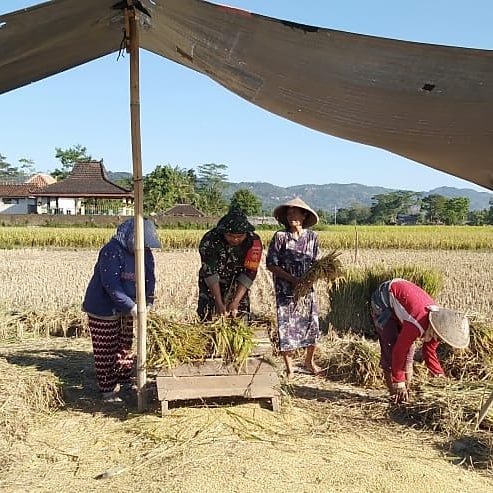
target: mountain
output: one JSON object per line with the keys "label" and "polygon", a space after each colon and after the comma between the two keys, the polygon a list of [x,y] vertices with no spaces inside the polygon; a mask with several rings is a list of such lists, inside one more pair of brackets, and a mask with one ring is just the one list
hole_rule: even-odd
{"label": "mountain", "polygon": [[[326,184],[322,185],[308,184],[286,187],[282,187],[263,182],[242,182],[238,183],[228,183],[224,196],[229,200],[238,189],[248,189],[261,200],[264,211],[271,211],[279,204],[298,196],[307,202],[310,206],[316,210],[332,211],[336,208],[350,208],[357,203],[366,206],[372,205],[372,197],[379,194],[387,194],[398,190],[381,187],[356,184]],[[417,192],[426,196],[434,194],[441,195],[448,198],[467,197],[470,201],[470,210],[480,210],[489,209],[489,202],[493,197],[493,193],[487,192],[481,192],[471,189],[448,187],[441,187],[426,191]],[[111,181],[127,178],[132,178],[132,174],[127,172],[114,172],[108,171],[108,176]]]}
{"label": "mountain", "polygon": [[[387,194],[398,190],[394,189],[356,184],[331,184],[319,185],[309,184],[286,187],[281,187],[262,182],[242,182],[238,183],[229,183],[225,195],[228,200],[238,189],[248,189],[260,199],[264,210],[269,211],[285,201],[298,196],[307,202],[310,206],[316,210],[332,211],[336,208],[350,208],[357,203],[366,206],[372,205],[372,197],[379,194]],[[426,191],[417,192],[426,196],[434,194],[441,195],[448,198],[467,197],[470,201],[470,210],[478,210],[489,209],[489,202],[493,197],[493,193],[481,192],[471,189],[461,189],[450,187],[441,187]]]}
{"label": "mountain", "polygon": [[471,189],[448,187],[441,187],[433,189],[432,191],[426,193],[426,195],[435,194],[444,196],[448,198],[464,197],[468,197],[470,200],[470,210],[480,210],[489,209],[489,202],[493,197],[493,193],[487,192],[479,192]]}
{"label": "mountain", "polygon": [[119,180],[132,179],[133,176],[132,173],[126,172],[114,172],[107,170],[107,174],[110,181],[115,182]]}

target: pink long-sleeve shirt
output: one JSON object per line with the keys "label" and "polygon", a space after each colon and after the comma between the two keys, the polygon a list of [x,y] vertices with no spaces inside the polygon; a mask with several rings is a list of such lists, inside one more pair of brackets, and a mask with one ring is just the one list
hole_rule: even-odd
{"label": "pink long-sleeve shirt", "polygon": [[[429,312],[436,304],[432,297],[418,286],[408,281],[401,279],[396,279],[391,282],[389,287],[390,303],[395,315],[401,324],[401,329],[392,353],[392,382],[406,382],[405,368],[406,357],[411,346],[418,338],[422,338],[429,325]],[[433,339],[428,342],[423,342],[422,349],[423,358],[430,372],[434,375],[445,375],[436,352],[439,342]]]}

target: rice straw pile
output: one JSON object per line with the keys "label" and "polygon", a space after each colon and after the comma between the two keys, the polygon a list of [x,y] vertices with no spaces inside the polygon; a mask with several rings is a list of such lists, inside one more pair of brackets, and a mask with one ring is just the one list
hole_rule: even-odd
{"label": "rice straw pile", "polygon": [[295,299],[300,299],[307,295],[310,291],[315,283],[322,280],[327,282],[330,287],[332,282],[342,277],[343,277],[341,260],[339,258],[342,252],[335,250],[313,262],[309,269],[303,274],[295,288],[294,293]]}
{"label": "rice straw pile", "polygon": [[317,363],[326,370],[325,374],[330,379],[342,381],[364,387],[381,387],[383,382],[382,373],[379,366],[380,354],[379,349],[377,344],[364,338],[355,337],[337,338],[328,342],[322,340],[318,347],[319,355],[317,359]]}
{"label": "rice straw pile", "polygon": [[4,467],[7,460],[6,455],[10,448],[11,444],[20,439],[24,439],[29,427],[40,414],[47,413],[63,405],[61,394],[61,384],[58,378],[49,372],[43,372],[34,368],[17,366],[9,363],[4,359],[0,357],[0,430],[0,461]]}
{"label": "rice straw pile", "polygon": [[88,335],[89,333],[87,322],[87,316],[83,314],[78,306],[69,306],[59,310],[41,311],[37,310],[19,311],[13,311],[0,314],[0,339],[21,339],[27,336],[62,336],[67,337]]}
{"label": "rice straw pile", "polygon": [[213,321],[203,323],[198,321],[184,322],[171,321],[158,314],[151,314],[148,319],[147,326],[147,358],[148,366],[154,368],[173,368],[180,364],[201,361],[210,358],[222,358],[224,363],[241,367],[251,352],[254,346],[254,329],[241,318],[234,318],[220,317]]}
{"label": "rice straw pile", "polygon": [[345,269],[343,278],[337,280],[331,287],[329,294],[330,309],[327,316],[327,321],[335,328],[340,336],[350,332],[376,340],[377,336],[370,316],[369,303],[372,292],[384,281],[398,277],[409,280],[421,287],[433,297],[439,293],[442,283],[442,275],[438,272],[418,266],[406,265],[392,267],[391,269],[378,266],[369,268],[349,268]]}
{"label": "rice straw pile", "polygon": [[[418,383],[411,393],[409,402],[392,410],[392,414],[413,422],[423,428],[444,433],[448,436],[456,437],[474,429],[482,405],[489,396],[493,390],[493,384],[486,385],[479,383],[450,381],[446,379],[434,379],[425,383]],[[481,428],[491,430],[493,426],[493,410],[490,409],[481,424]]]}
{"label": "rice straw pile", "polygon": [[470,324],[470,332],[471,338],[469,347],[462,350],[455,350],[444,344],[439,348],[444,355],[440,355],[443,362],[443,367],[446,374],[452,376],[457,379],[469,381],[493,381],[493,327],[480,322],[472,321]]}

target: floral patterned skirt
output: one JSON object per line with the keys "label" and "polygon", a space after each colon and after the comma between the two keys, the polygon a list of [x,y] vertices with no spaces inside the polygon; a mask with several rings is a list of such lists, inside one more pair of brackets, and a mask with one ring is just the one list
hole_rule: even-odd
{"label": "floral patterned skirt", "polygon": [[289,351],[310,346],[316,344],[320,337],[318,310],[318,306],[315,298],[315,294],[312,292],[295,303],[293,296],[277,296],[277,310],[279,341],[279,347],[280,351]]}

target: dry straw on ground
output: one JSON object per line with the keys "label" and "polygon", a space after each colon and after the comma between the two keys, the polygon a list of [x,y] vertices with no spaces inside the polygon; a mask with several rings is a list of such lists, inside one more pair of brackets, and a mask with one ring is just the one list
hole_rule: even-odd
{"label": "dry straw on ground", "polygon": [[[309,384],[300,377],[283,389],[293,397],[284,396],[282,410],[284,416],[293,413],[300,419],[317,420],[317,426],[299,428],[307,441],[318,440],[306,470],[311,470],[315,460],[322,471],[328,463],[317,463],[321,448],[325,449],[334,438],[334,430],[345,434],[340,445],[352,449],[363,444],[347,443],[348,435],[355,439],[368,428],[369,443],[373,441],[378,428],[384,446],[393,448],[388,439],[397,422],[405,423],[406,427],[395,430],[395,453],[400,455],[407,445],[401,434],[408,436],[418,430],[435,430],[435,440],[467,433],[476,450],[465,450],[466,466],[490,467],[492,445],[486,434],[491,426],[491,414],[486,417],[479,432],[473,433],[470,429],[487,391],[491,373],[491,332],[479,328],[474,332],[476,322],[493,319],[493,272],[483,266],[492,264],[493,252],[446,252],[359,250],[357,262],[353,261],[351,252],[341,253],[341,259],[351,270],[381,267],[384,271],[407,263],[414,267],[426,270],[438,269],[443,275],[443,286],[438,296],[438,303],[467,312],[473,321],[472,352],[443,354],[445,370],[461,381],[461,387],[454,388],[455,379],[450,381],[450,392],[439,388],[430,390],[428,377],[417,379],[412,401],[409,406],[389,409],[378,366],[378,348],[375,341],[359,338],[349,333],[331,333],[320,344],[317,361],[326,371],[327,379],[319,378]],[[0,284],[0,297],[7,308],[2,313],[1,335],[12,339],[34,335],[77,334],[84,330],[85,316],[78,307],[92,270],[97,252],[63,251],[64,266],[52,251],[0,252],[0,276],[12,282]],[[139,455],[139,444],[122,437],[113,458],[103,457],[104,466],[88,453],[80,467],[89,466],[91,478],[119,466],[123,447],[136,452],[133,459],[143,465],[133,469],[132,459],[127,474],[139,484],[139,478],[155,475],[160,468],[169,474],[162,476],[163,481],[184,473],[192,475],[198,463],[205,463],[214,470],[209,453],[219,454],[221,464],[231,459],[224,450],[224,443],[233,448],[234,466],[240,456],[246,462],[253,451],[241,448],[236,436],[221,443],[215,439],[221,418],[212,411],[214,426],[204,425],[205,434],[200,434],[200,424],[192,421],[193,412],[185,416],[179,426],[202,438],[202,442],[173,442],[171,428],[165,438],[148,429],[149,447]],[[192,319],[196,309],[198,258],[196,252],[156,252],[157,278],[156,312],[175,322]],[[270,429],[259,411],[253,424],[242,418],[235,418],[237,429],[246,436],[261,437],[256,453],[266,453],[266,443],[273,443],[272,460],[280,458],[279,448],[286,437]],[[275,304],[271,277],[263,264],[252,289],[252,306],[256,316],[272,321],[275,317]],[[49,445],[32,452],[33,478],[44,470],[44,478],[53,490],[59,488],[52,477],[53,463],[43,462],[43,455],[57,457],[54,445],[72,431],[68,428],[55,439],[58,429],[54,425],[50,435],[42,437]],[[83,441],[107,428],[108,423],[97,417],[97,400],[86,423],[88,428]],[[323,321],[327,321],[327,311],[330,301],[326,286],[319,285],[314,288],[319,299]],[[286,444],[286,449],[293,449],[292,460],[272,467],[277,471],[300,460],[300,437]],[[379,477],[393,474],[387,452]],[[5,385],[9,402],[20,392],[13,384]],[[386,491],[377,478],[366,491]],[[185,455],[201,446],[207,447],[207,455]],[[125,488],[126,479],[118,483],[120,474],[108,488]],[[360,453],[339,459],[342,465],[358,459]],[[178,409],[171,414],[175,420],[184,414]],[[73,437],[74,443],[80,442],[80,429]],[[283,423],[288,433],[297,428]],[[113,436],[105,445],[110,450],[114,440]],[[161,432],[165,429],[160,421],[156,426]],[[481,379],[475,392],[471,385]],[[141,421],[135,425],[145,434]],[[75,481],[77,472],[71,471],[71,480]],[[94,450],[100,443],[94,443],[87,449]],[[9,382],[22,377],[8,376]],[[332,450],[331,459],[341,450]],[[416,362],[418,370],[423,368],[422,363]],[[12,484],[16,482],[14,466]],[[30,410],[33,420],[37,411]],[[95,432],[95,423],[102,428]],[[61,461],[55,465],[63,470]],[[63,307],[74,307],[74,312]],[[323,330],[330,329],[325,322]],[[439,456],[432,459],[438,464]]]}
{"label": "dry straw on ground", "polygon": [[24,439],[30,428],[42,414],[49,413],[62,405],[61,390],[61,382],[51,372],[41,372],[34,368],[17,366],[9,363],[6,359],[0,357],[0,430],[0,447],[1,467],[5,467],[9,461],[9,452],[14,442]]}

